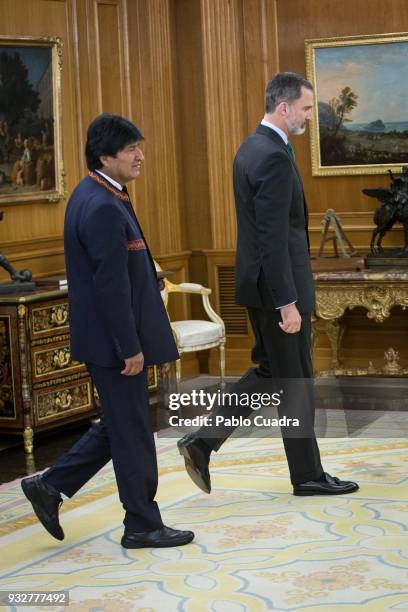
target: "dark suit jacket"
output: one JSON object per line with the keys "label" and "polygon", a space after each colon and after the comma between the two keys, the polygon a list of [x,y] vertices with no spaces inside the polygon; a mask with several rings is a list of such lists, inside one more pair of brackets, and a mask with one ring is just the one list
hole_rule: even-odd
{"label": "dark suit jacket", "polygon": [[277,133],[267,126],[259,125],[255,132],[242,143],[235,157],[233,173],[238,232],[236,258],[236,303],[249,307],[274,309],[296,301],[299,312],[311,312],[314,308],[314,287],[309,252],[307,205],[304,196],[301,178],[296,166],[283,140]]}
{"label": "dark suit jacket", "polygon": [[143,351],[146,365],[173,361],[179,357],[169,322],[159,290],[153,261],[127,194],[118,190],[96,173],[90,173],[75,189],[68,203],[65,217],[64,240],[68,287],[72,358],[78,360],[108,367],[122,366],[124,359]]}

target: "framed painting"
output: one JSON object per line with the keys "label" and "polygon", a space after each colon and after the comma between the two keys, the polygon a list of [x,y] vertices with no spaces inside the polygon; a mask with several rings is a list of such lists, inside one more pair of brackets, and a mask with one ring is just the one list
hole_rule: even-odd
{"label": "framed painting", "polygon": [[406,74],[408,63],[408,33],[354,37],[305,40],[307,75],[315,89],[314,118],[311,127],[312,174],[316,176],[371,174],[387,173],[388,168],[400,173],[402,165],[408,164],[408,81]]}
{"label": "framed painting", "polygon": [[61,89],[62,43],[60,38],[45,37],[41,38],[0,36],[0,205],[42,200],[57,201],[65,196],[65,185],[62,149]]}

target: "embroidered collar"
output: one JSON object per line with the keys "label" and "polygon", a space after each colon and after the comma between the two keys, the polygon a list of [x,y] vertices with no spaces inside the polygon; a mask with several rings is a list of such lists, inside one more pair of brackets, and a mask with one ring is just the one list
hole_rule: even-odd
{"label": "embroidered collar", "polygon": [[117,197],[123,201],[130,202],[130,198],[128,194],[115,188],[113,185],[103,178],[100,174],[90,171],[89,173],[89,177],[112,193]]}

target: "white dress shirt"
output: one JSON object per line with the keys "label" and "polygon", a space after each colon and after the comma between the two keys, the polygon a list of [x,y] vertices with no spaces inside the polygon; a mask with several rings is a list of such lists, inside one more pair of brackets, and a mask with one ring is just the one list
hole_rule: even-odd
{"label": "white dress shirt", "polygon": [[287,146],[288,140],[288,138],[285,132],[278,127],[271,123],[263,119],[260,124],[268,127],[278,133],[285,143]]}
{"label": "white dress shirt", "polygon": [[117,189],[121,191],[123,190],[123,186],[119,183],[110,177],[99,170],[97,170],[95,171],[99,174],[109,182]]}

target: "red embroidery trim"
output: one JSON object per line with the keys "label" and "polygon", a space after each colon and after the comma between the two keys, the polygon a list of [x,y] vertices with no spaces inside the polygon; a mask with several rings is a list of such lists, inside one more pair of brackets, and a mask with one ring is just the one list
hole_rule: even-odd
{"label": "red embroidery trim", "polygon": [[106,181],[99,175],[91,171],[90,173],[89,171],[89,177],[108,190],[121,200],[130,202],[130,199],[128,195],[115,188],[115,187]]}
{"label": "red embroidery trim", "polygon": [[134,251],[141,250],[146,250],[146,245],[143,239],[139,239],[131,241],[128,241],[128,250],[136,250]]}

